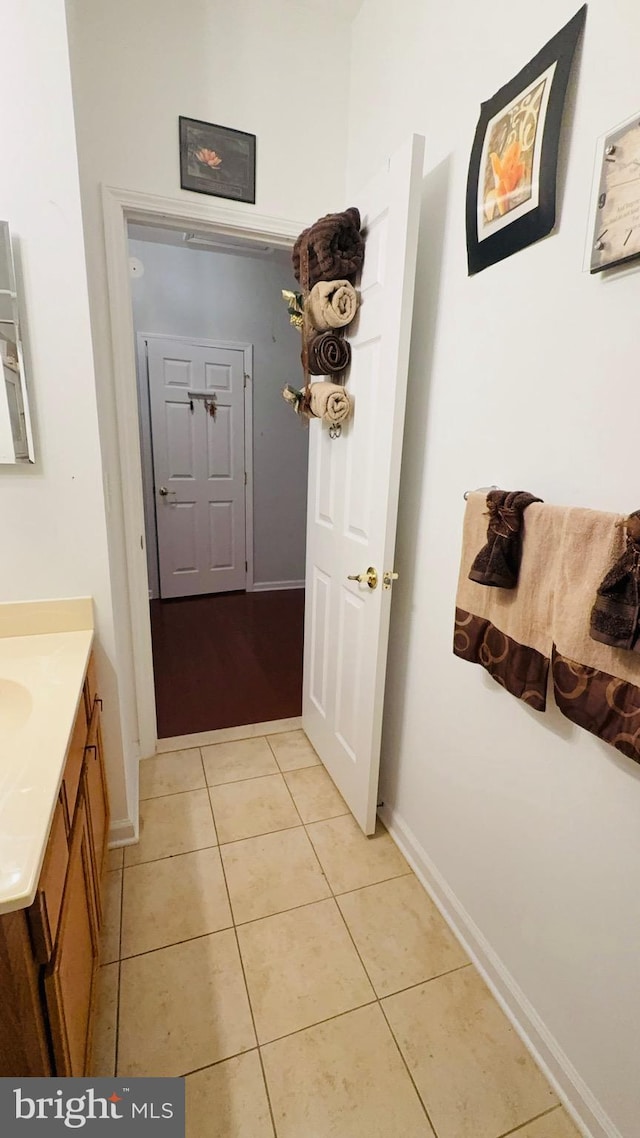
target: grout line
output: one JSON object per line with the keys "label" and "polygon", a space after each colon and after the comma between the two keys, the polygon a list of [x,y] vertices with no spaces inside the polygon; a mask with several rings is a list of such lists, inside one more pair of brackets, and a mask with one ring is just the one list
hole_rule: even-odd
{"label": "grout line", "polygon": [[[128,954],[121,958],[121,962],[135,959],[171,948],[216,935],[223,932],[229,931],[235,926],[231,923],[220,928],[212,930],[165,944],[160,945],[139,952]],[[233,917],[231,913],[232,921]]]}
{"label": "grout line", "polygon": [[[339,912],[352,945],[376,998],[375,1002],[389,1030],[395,1046],[417,1096],[418,1101],[424,1112],[435,1137],[438,1138],[438,1135],[426,1106],[421,1097],[405,1057],[391,1028],[382,1006],[381,999],[377,992],[344,914],[337,899],[340,894],[336,894],[328,880],[335,906]],[[417,984],[410,987],[417,987]]]}
{"label": "grout line", "polygon": [[[160,855],[156,857],[152,857],[123,866],[124,871],[145,865],[149,865],[159,861],[168,860],[178,857],[187,856],[188,854],[200,852],[207,849],[219,849],[218,842],[204,846],[198,846],[192,849],[186,850],[179,850],[173,853]],[[135,848],[133,845],[131,848]]]}
{"label": "grout line", "polygon": [[559,1103],[553,1106],[520,1124],[514,1128],[500,1134],[497,1138],[506,1138],[521,1131],[532,1123],[546,1117],[557,1110],[563,1109],[561,1103]]}
{"label": "grout line", "polygon": [[[223,860],[221,855],[220,860],[227,898],[233,926],[233,931],[244,984],[247,1001],[250,1013],[253,1031],[256,1042],[263,1080],[274,1137],[276,1133],[275,1120],[268,1086],[256,1028],[255,1019],[245,968],[232,906],[231,897]],[[210,794],[209,796],[210,806],[215,827],[215,816]]]}
{"label": "grout line", "polygon": [[303,823],[297,823],[291,826],[282,827],[275,830],[262,831],[255,834],[250,834],[240,838],[236,838],[230,841],[222,842],[219,843],[219,848],[237,844],[240,842],[268,836],[272,834],[285,832],[289,830],[297,830],[305,827]]}
{"label": "grout line", "polygon": [[416,1093],[419,1102],[423,1109],[434,1135],[439,1138],[439,1136],[426,1104],[421,1096],[412,1073],[391,1025],[380,1000],[377,1001],[388,1029]]}
{"label": "grout line", "polygon": [[373,1006],[379,1003],[374,994],[373,998],[322,1019],[274,1038],[258,1044],[259,1048],[266,1047],[304,1032],[309,1031],[317,1027],[348,1015],[363,1008]]}
{"label": "grout line", "polygon": [[117,1076],[120,1038],[121,984],[122,933],[123,925],[124,872],[124,866],[118,871],[121,875],[120,896],[120,911],[118,945],[118,985],[117,1000],[116,1023],[116,1032],[114,1062],[114,1078]]}
{"label": "grout line", "polygon": [[473,966],[471,960],[467,963],[437,974],[416,982],[400,989],[392,991],[377,997],[381,1001],[391,999],[396,996],[444,977]]}
{"label": "grout line", "polygon": [[151,796],[140,799],[140,805],[146,802],[151,802],[166,798],[185,794],[196,793],[203,790],[207,791],[209,788],[206,783],[202,786],[196,787],[191,787],[180,790],[169,791],[165,793]]}

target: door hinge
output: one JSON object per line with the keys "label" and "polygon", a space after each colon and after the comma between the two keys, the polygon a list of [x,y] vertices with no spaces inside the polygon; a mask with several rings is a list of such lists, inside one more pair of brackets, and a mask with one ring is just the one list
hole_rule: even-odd
{"label": "door hinge", "polygon": [[246,388],[249,377],[247,373],[245,373],[244,376],[244,388]]}
{"label": "door hinge", "polygon": [[244,475],[244,484],[246,487],[247,483],[247,473],[245,470]]}
{"label": "door hinge", "polygon": [[249,562],[245,561],[245,572],[248,572],[248,563]]}

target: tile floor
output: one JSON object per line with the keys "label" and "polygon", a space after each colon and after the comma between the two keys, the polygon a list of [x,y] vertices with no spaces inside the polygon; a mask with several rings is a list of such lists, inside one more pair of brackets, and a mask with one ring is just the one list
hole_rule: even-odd
{"label": "tile floor", "polygon": [[302,731],[163,754],[141,764],[141,837],[138,845],[111,852],[94,1048],[94,1075],[187,1075],[187,1138],[435,1138],[577,1138],[577,1131],[394,843],[381,826],[373,839],[364,839]]}

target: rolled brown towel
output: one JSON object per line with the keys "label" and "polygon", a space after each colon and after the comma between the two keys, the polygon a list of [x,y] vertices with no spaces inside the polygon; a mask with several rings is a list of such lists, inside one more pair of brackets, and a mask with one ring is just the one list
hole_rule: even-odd
{"label": "rolled brown towel", "polygon": [[486,544],[477,555],[468,574],[470,580],[483,585],[504,588],[515,588],[518,582],[522,549],[522,528],[524,511],[529,505],[542,500],[524,491],[512,491],[492,490],[486,495],[489,518]]}
{"label": "rolled brown towel", "polygon": [[311,384],[309,390],[310,408],[312,415],[329,423],[344,423],[349,417],[352,410],[352,403],[351,398],[345,388],[338,384],[334,384],[327,381],[319,381]]}
{"label": "rolled brown towel", "polygon": [[347,326],[354,318],[358,308],[358,299],[356,291],[346,279],[327,282],[321,281],[314,286],[306,302],[306,309],[311,323],[317,330],[322,331]]}
{"label": "rolled brown towel", "polygon": [[592,639],[614,647],[640,652],[640,511],[635,511],[625,520],[626,538],[626,550],[607,573],[598,588],[590,619],[590,635]]}
{"label": "rolled brown towel", "polygon": [[348,341],[332,332],[327,331],[312,337],[308,345],[308,367],[311,375],[332,375],[343,371],[350,364],[351,354],[351,348]]}
{"label": "rolled brown towel", "polygon": [[357,208],[352,207],[343,212],[326,215],[302,232],[294,244],[292,260],[295,277],[304,289],[310,289],[320,280],[328,281],[340,278],[354,278],[361,267],[364,259],[364,239],[360,232],[360,215]]}

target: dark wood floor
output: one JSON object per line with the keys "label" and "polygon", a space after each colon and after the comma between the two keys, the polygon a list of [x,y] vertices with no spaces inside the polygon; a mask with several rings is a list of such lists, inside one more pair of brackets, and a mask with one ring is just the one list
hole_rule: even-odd
{"label": "dark wood floor", "polygon": [[166,601],[154,600],[150,602],[158,728],[160,738],[301,715],[303,642],[304,589],[269,592],[233,593]]}

